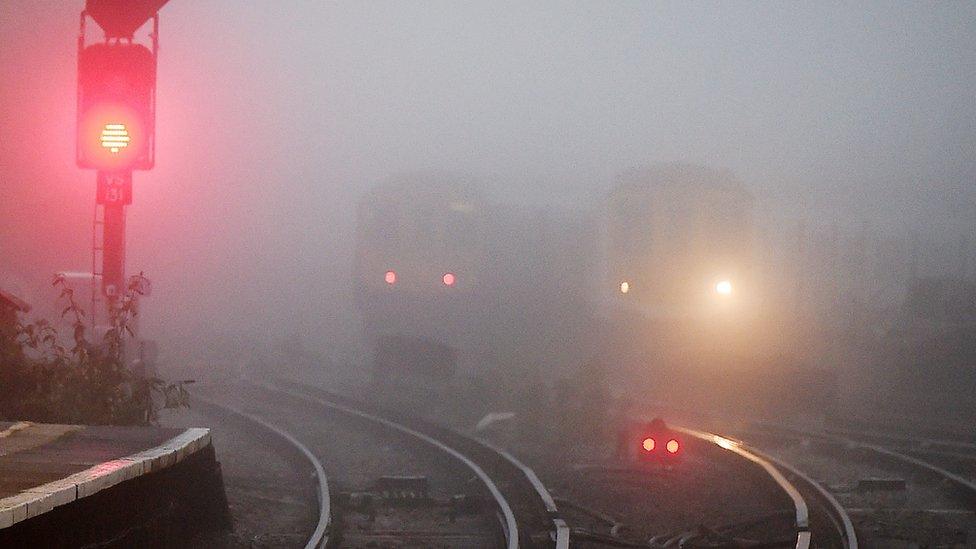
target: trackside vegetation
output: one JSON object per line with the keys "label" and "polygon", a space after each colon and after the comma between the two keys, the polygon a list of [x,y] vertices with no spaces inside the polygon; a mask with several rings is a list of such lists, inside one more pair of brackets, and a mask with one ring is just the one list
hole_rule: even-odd
{"label": "trackside vegetation", "polygon": [[103,336],[93,341],[86,324],[86,311],[76,302],[73,290],[60,275],[54,278],[53,286],[60,290],[61,317],[70,327],[70,333],[60,333],[53,323],[44,319],[16,325],[11,330],[0,330],[0,420],[72,424],[109,425],[149,425],[157,423],[159,410],[163,408],[187,406],[188,396],[183,382],[169,383],[149,373],[135,371],[127,359],[126,346],[135,342],[130,324],[137,313],[136,307],[140,286],[140,273],[111,308],[108,327]]}

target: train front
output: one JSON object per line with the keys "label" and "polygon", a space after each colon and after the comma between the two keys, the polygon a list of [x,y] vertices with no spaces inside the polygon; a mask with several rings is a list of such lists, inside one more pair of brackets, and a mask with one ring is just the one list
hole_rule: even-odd
{"label": "train front", "polygon": [[450,384],[455,377],[466,375],[483,363],[489,349],[488,308],[483,282],[487,255],[484,199],[461,177],[438,175],[414,175],[392,179],[373,188],[360,203],[358,212],[355,280],[358,304],[363,317],[365,334],[373,353],[373,379],[386,383],[423,388]]}
{"label": "train front", "polygon": [[606,353],[618,366],[625,381],[644,388],[643,398],[691,406],[744,408],[774,406],[795,391],[795,383],[813,375],[793,358],[798,338],[796,325],[769,297],[775,293],[755,270],[753,199],[743,185],[726,172],[685,165],[666,165],[625,174],[604,203],[605,269],[602,287],[607,329],[604,338]]}

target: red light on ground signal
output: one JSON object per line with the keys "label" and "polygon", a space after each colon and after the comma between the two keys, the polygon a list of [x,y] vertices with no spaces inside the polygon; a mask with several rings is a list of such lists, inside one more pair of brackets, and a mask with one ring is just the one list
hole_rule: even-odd
{"label": "red light on ground signal", "polygon": [[642,447],[645,451],[650,452],[655,449],[655,440],[649,437],[643,439],[642,443]]}
{"label": "red light on ground signal", "polygon": [[680,447],[678,441],[674,439],[670,439],[666,444],[666,448],[669,453],[674,454],[678,452]]}
{"label": "red light on ground signal", "polygon": [[392,285],[396,283],[397,279],[397,275],[395,271],[390,270],[385,273],[384,279],[387,284]]}
{"label": "red light on ground signal", "polygon": [[452,273],[445,273],[442,278],[443,284],[447,286],[453,286],[456,281],[456,276]]}

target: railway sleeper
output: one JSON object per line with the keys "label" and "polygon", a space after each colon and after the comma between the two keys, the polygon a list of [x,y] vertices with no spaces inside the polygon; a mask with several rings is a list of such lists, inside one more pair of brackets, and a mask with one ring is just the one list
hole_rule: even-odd
{"label": "railway sleeper", "polygon": [[379,509],[388,507],[442,509],[447,510],[449,516],[453,521],[453,517],[483,513],[490,503],[484,499],[461,494],[457,494],[447,498],[437,498],[424,493],[402,490],[386,490],[381,492],[375,491],[343,492],[339,494],[339,503],[347,510],[369,515],[376,514]]}

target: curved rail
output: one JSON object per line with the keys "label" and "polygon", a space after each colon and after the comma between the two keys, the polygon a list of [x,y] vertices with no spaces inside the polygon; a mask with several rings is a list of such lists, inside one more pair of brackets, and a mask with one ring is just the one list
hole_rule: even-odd
{"label": "curved rail", "polygon": [[789,432],[795,436],[821,439],[838,444],[843,444],[850,448],[856,448],[866,450],[929,472],[941,477],[960,488],[976,496],[976,482],[961,476],[944,468],[924,460],[884,447],[825,432],[808,432],[777,424],[761,423],[757,426]]}
{"label": "curved rail", "polygon": [[771,462],[738,441],[714,434],[682,427],[672,427],[672,429],[705,442],[713,444],[723,449],[734,453],[748,460],[761,467],[777,484],[793,502],[795,511],[795,524],[797,531],[796,549],[809,549],[811,542],[809,527],[809,510],[805,500],[798,490]]}
{"label": "curved rail", "polygon": [[314,396],[291,391],[265,383],[254,383],[264,389],[315,403],[319,405],[380,424],[423,441],[457,459],[474,473],[488,489],[500,510],[508,549],[519,549],[519,536],[518,525],[511,506],[489,475],[477,464],[469,458],[453,448],[426,434],[388,419]]}
{"label": "curved rail", "polygon": [[558,514],[558,508],[551,494],[532,469],[523,463],[508,452],[480,439],[476,439],[479,443],[502,456],[522,472],[545,505],[547,511],[552,518],[555,530],[555,549],[568,549],[570,540],[570,530],[567,524]]}
{"label": "curved rail", "polygon": [[319,485],[318,495],[320,511],[316,527],[313,533],[305,544],[305,549],[324,549],[328,542],[328,532],[331,522],[331,515],[330,494],[326,475],[321,463],[307,447],[288,432],[257,417],[232,407],[217,403],[207,398],[194,394],[192,398],[205,404],[236,416],[247,422],[253,423],[286,441],[300,451],[313,466]]}
{"label": "curved rail", "polygon": [[777,468],[787,471],[789,475],[799,480],[822,501],[821,507],[826,511],[834,523],[835,527],[842,536],[845,544],[845,549],[858,549],[858,539],[853,523],[848,513],[836,498],[818,482],[791,465],[777,458],[750,448],[750,451],[774,464]]}
{"label": "curved rail", "polygon": [[922,447],[912,451],[925,452],[938,447],[952,448],[957,450],[976,451],[976,443],[957,440],[942,439],[920,436],[914,436],[863,431],[859,431],[848,429],[825,429],[825,433],[831,435],[876,439],[898,443],[917,443]]}
{"label": "curved rail", "polygon": [[[895,461],[926,471],[942,478],[951,484],[976,497],[976,482],[932,463],[889,448],[859,441],[827,432],[808,432],[780,424],[762,423],[755,424],[761,428],[784,431],[794,436],[819,439],[848,447],[869,451]],[[902,437],[887,437],[895,441]]]}
{"label": "curved rail", "polygon": [[888,448],[833,435],[823,434],[817,436],[853,447],[864,449],[877,453],[898,461],[926,470],[943,478],[966,491],[976,495],[976,482],[961,476],[935,464]]}
{"label": "curved rail", "polygon": [[903,462],[925,469],[942,477],[948,480],[952,483],[975,495],[976,495],[976,483],[944,468],[923,460],[892,450],[878,446],[850,441],[854,444],[860,447],[869,449],[873,451]]}

